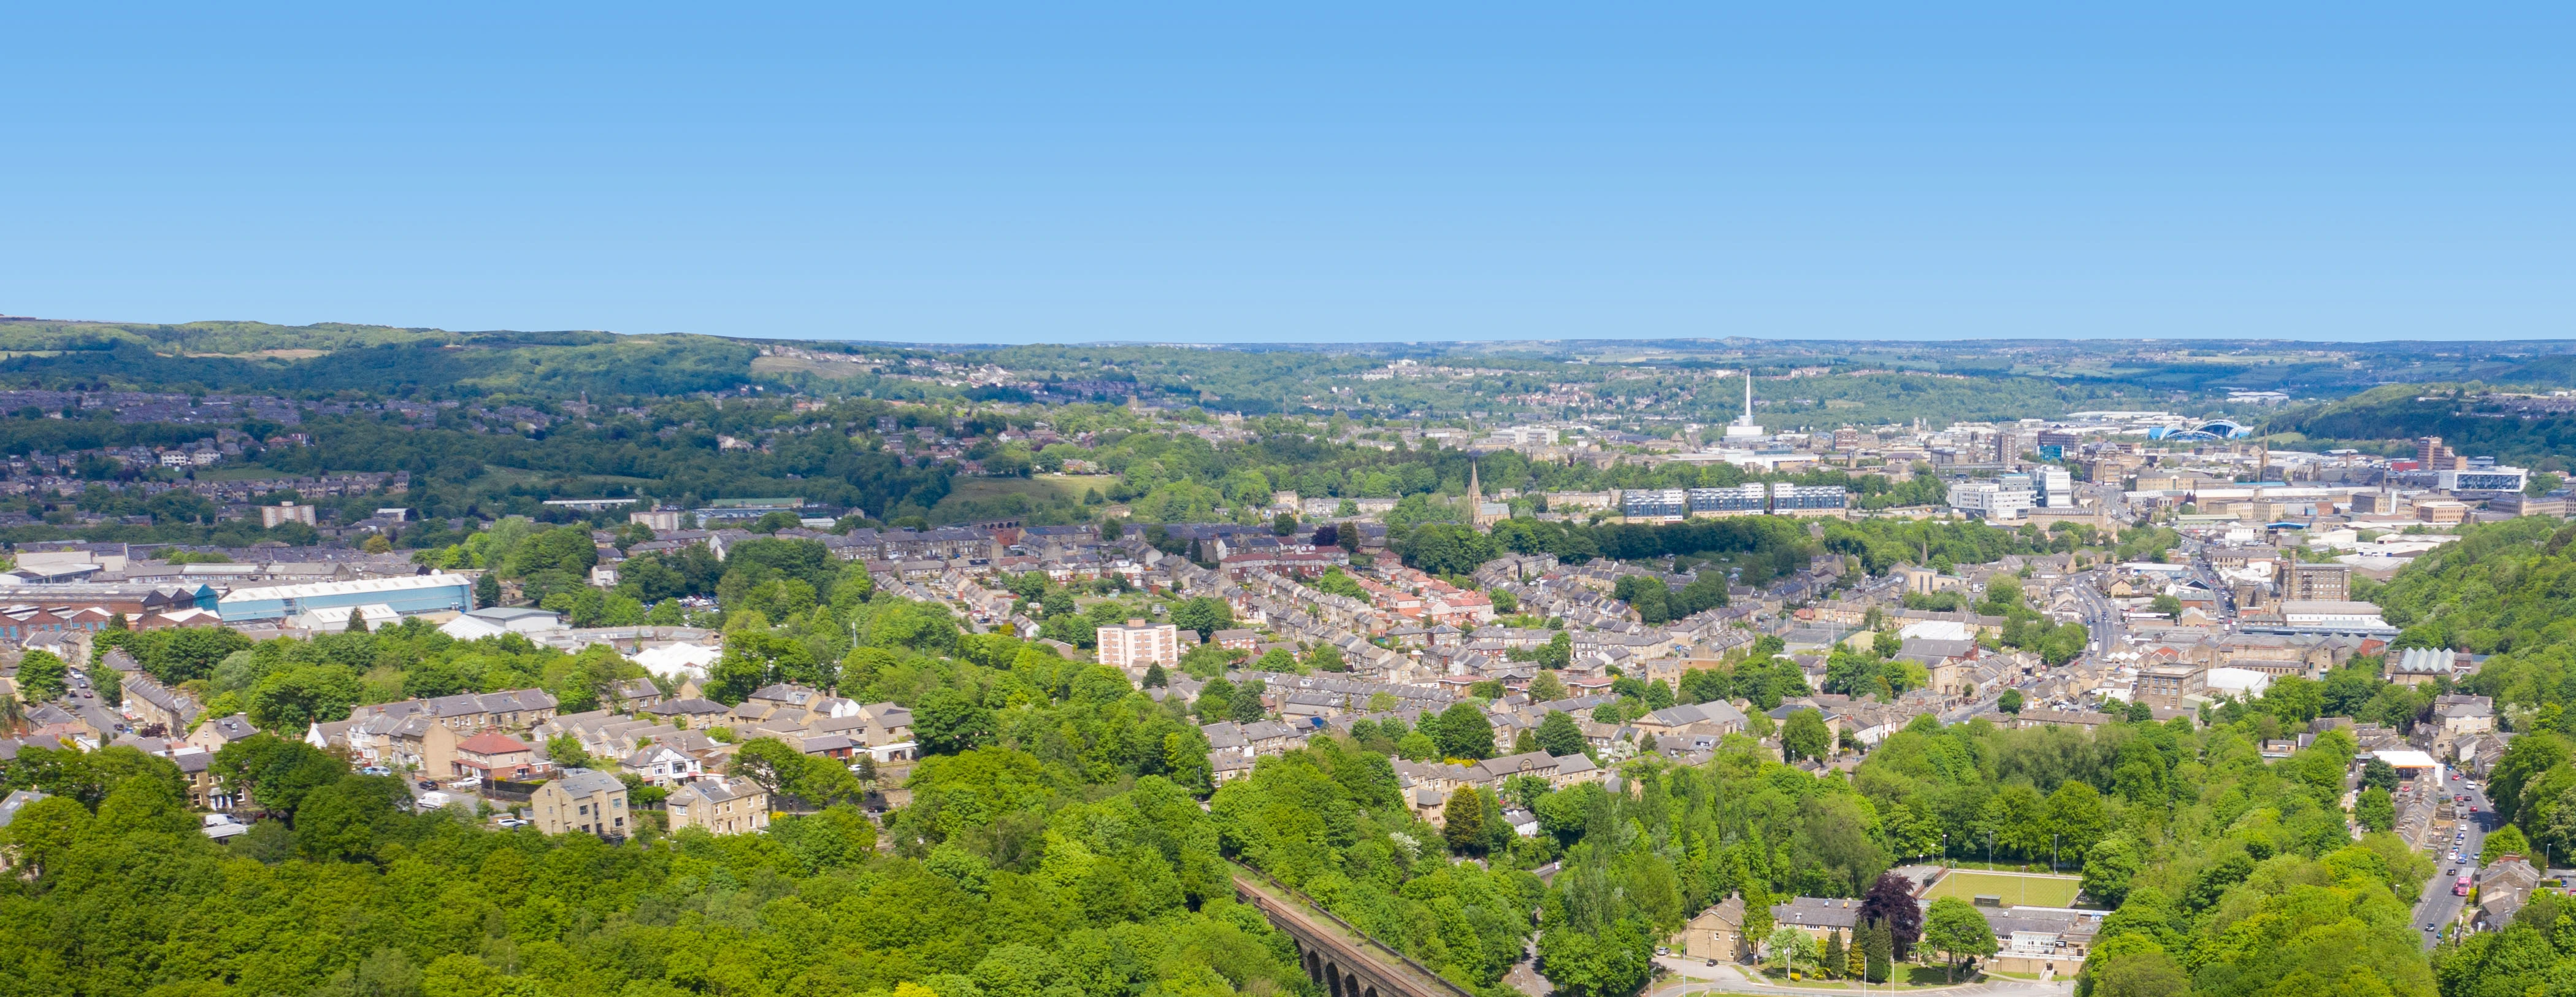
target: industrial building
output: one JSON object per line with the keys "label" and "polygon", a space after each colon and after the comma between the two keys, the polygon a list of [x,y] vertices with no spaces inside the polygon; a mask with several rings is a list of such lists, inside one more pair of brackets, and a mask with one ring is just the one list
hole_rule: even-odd
{"label": "industrial building", "polygon": [[313,610],[378,605],[389,607],[401,617],[471,610],[473,580],[465,575],[441,574],[236,589],[219,600],[217,610],[225,624],[261,621],[281,621]]}

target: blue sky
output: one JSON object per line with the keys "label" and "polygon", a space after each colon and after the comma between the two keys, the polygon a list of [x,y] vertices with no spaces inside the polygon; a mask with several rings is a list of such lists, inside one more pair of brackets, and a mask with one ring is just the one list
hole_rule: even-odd
{"label": "blue sky", "polygon": [[1407,5],[956,5],[476,7],[389,13],[358,4],[230,10],[26,4],[0,16],[10,55],[0,70],[1,313],[163,322],[218,319],[962,342],[1411,340],[1729,336],[1868,338],[2246,336],[2322,339],[2564,338],[2576,309],[2576,95],[2564,60],[2576,7],[2429,8],[2386,5],[2171,5],[2149,14],[2076,11],[2065,5]]}

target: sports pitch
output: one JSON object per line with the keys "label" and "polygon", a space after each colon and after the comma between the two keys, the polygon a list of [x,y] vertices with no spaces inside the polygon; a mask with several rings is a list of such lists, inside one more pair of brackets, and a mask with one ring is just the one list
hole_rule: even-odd
{"label": "sports pitch", "polygon": [[1973,902],[1979,895],[1999,897],[2004,906],[2072,907],[2081,882],[2078,877],[1969,870],[1952,870],[1926,892],[1929,897],[1953,896]]}

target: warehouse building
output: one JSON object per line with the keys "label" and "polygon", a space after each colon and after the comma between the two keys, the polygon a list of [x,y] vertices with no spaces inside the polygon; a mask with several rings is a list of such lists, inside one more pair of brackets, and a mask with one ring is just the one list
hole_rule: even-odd
{"label": "warehouse building", "polygon": [[463,575],[433,574],[400,577],[237,589],[221,598],[217,610],[226,624],[260,621],[282,621],[316,610],[366,606],[385,606],[401,617],[444,612],[462,612],[472,608],[472,579]]}

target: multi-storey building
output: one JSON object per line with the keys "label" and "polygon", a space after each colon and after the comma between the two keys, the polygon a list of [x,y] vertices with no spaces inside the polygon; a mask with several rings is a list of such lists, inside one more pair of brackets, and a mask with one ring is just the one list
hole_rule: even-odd
{"label": "multi-storey building", "polygon": [[1775,514],[1797,516],[1841,516],[1848,506],[1848,492],[1843,486],[1806,486],[1775,482],[1770,485],[1770,511]]}
{"label": "multi-storey building", "polygon": [[1716,488],[1693,488],[1684,491],[1688,514],[1721,516],[1759,514],[1766,511],[1765,487],[1757,482],[1734,487]]}
{"label": "multi-storey building", "polygon": [[1177,665],[1179,658],[1177,628],[1171,624],[1150,624],[1142,619],[1130,619],[1121,625],[1096,628],[1097,655],[1099,663],[1131,671],[1140,671],[1152,665]]}

